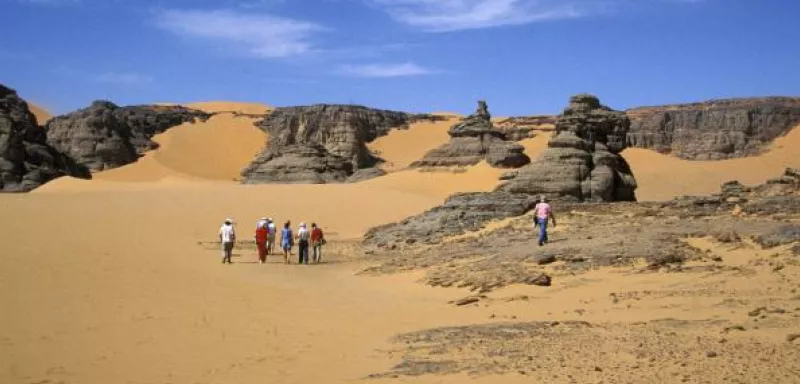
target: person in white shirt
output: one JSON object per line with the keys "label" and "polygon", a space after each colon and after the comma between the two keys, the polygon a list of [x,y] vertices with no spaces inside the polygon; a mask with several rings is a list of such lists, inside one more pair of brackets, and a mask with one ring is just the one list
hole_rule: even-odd
{"label": "person in white shirt", "polygon": [[309,260],[309,242],[310,234],[307,228],[305,223],[301,223],[297,233],[298,244],[299,250],[299,264],[308,264]]}
{"label": "person in white shirt", "polygon": [[268,218],[267,223],[268,221],[267,227],[268,231],[267,246],[267,254],[271,254],[274,253],[274,248],[276,236],[276,226],[272,218]]}
{"label": "person in white shirt", "polygon": [[220,241],[222,245],[223,256],[222,263],[232,264],[231,258],[232,256],[232,252],[236,238],[232,219],[226,219],[219,231],[219,235]]}

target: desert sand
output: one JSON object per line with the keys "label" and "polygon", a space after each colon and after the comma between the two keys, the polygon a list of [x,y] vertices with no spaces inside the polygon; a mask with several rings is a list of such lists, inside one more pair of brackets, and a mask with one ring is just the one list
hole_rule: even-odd
{"label": "desert sand", "polygon": [[28,103],[29,108],[36,118],[38,123],[42,125],[48,122],[53,116],[47,109],[32,103]]}
{"label": "desert sand", "polygon": [[745,184],[759,184],[781,173],[786,167],[800,167],[800,157],[796,148],[800,148],[800,130],[796,127],[786,135],[775,140],[769,150],[760,156],[716,161],[695,161],[685,160],[644,149],[628,148],[622,152],[623,157],[628,161],[638,182],[637,197],[640,201],[663,200],[682,195],[705,195],[718,192],[721,184],[728,181],[737,180]]}
{"label": "desert sand", "polygon": [[[422,123],[375,141],[370,147],[380,152],[394,173],[363,183],[339,185],[240,185],[233,180],[266,140],[265,134],[251,126],[254,117],[217,115],[206,123],[186,124],[155,138],[161,147],[134,164],[95,175],[94,180],[58,179],[27,195],[0,195],[0,224],[6,260],[0,272],[0,323],[0,383],[305,383],[382,382],[447,383],[530,383],[527,375],[457,375],[366,379],[371,374],[386,372],[399,363],[403,348],[391,342],[393,336],[428,328],[508,321],[579,320],[630,322],[671,317],[691,320],[712,318],[726,309],[715,305],[732,291],[758,303],[770,301],[765,292],[780,285],[777,277],[759,270],[758,289],[749,292],[754,280],[746,276],[719,276],[709,280],[665,274],[636,275],[629,269],[604,269],[577,276],[561,275],[551,290],[513,286],[491,294],[500,305],[460,307],[447,303],[470,293],[461,288],[431,288],[417,282],[424,272],[377,276],[355,276],[371,262],[355,250],[354,242],[371,226],[396,221],[439,204],[453,192],[493,190],[501,172],[483,163],[457,172],[424,172],[402,169],[417,156],[447,140],[445,124]],[[715,192],[721,182],[733,178],[752,183],[771,178],[788,165],[800,165],[791,153],[800,138],[797,128],[762,157],[711,163],[683,161],[645,151],[625,150],[640,184],[640,199],[664,199],[683,194]],[[234,253],[235,265],[221,265],[215,241],[222,218],[234,217],[241,241],[249,239],[255,221],[266,214],[279,222],[319,222],[330,240],[324,265],[315,266],[282,265],[282,259],[271,256],[267,265],[257,265],[254,249],[241,246]],[[590,382],[593,366],[577,375],[565,364],[546,371],[549,382]],[[192,105],[210,111],[268,112],[267,106],[221,102]],[[607,300],[612,292],[644,292],[633,308]],[[736,264],[768,256],[752,244],[728,262]],[[522,142],[533,157],[546,147],[547,134]],[[719,283],[721,292],[700,299],[682,294]],[[712,372],[718,368],[700,352],[686,359]],[[722,246],[701,238],[694,241],[711,252],[727,252]],[[645,382],[660,370],[644,366],[637,375]],[[522,295],[531,298],[525,301],[505,300]],[[626,332],[603,335],[609,340]],[[603,350],[613,354],[615,342]]]}

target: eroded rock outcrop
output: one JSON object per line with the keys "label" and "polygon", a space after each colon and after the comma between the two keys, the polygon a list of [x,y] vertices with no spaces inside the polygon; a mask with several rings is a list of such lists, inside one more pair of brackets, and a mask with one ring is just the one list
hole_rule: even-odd
{"label": "eroded rock outcrop", "polygon": [[46,124],[47,142],[60,151],[69,155],[79,163],[94,171],[100,171],[114,168],[134,162],[146,151],[157,148],[157,144],[151,140],[152,136],[184,123],[207,119],[210,115],[203,112],[178,106],[134,106],[120,107],[108,101],[96,101],[90,107],[76,111],[66,115],[55,117]]}
{"label": "eroded rock outcrop", "polygon": [[734,99],[718,100],[688,104],[637,108],[626,111],[632,122],[630,131],[627,135],[627,144],[631,147],[646,148],[692,160],[714,160],[755,155],[761,153],[772,140],[785,134],[800,123],[800,98],[773,97],[769,98]]}
{"label": "eroded rock outcrop", "polygon": [[527,164],[531,161],[524,153],[524,147],[512,141],[508,140],[503,132],[494,128],[485,101],[479,101],[477,111],[450,128],[449,133],[451,137],[449,142],[427,153],[423,158],[411,164],[412,168],[429,167],[446,167],[474,165],[485,159],[493,167],[506,168],[517,168]]}
{"label": "eroded rock outcrop", "polygon": [[615,111],[600,104],[597,97],[590,95],[578,95],[571,98],[570,104],[558,118],[556,122],[556,135],[548,142],[548,147],[536,161],[518,171],[517,176],[507,183],[498,188],[502,191],[537,195],[541,194],[556,198],[564,198],[581,201],[635,201],[636,181],[628,164],[619,154],[625,147],[625,140],[630,124],[628,117],[622,112]]}
{"label": "eroded rock outcrop", "polygon": [[424,119],[437,119],[433,116],[409,114],[350,105],[315,105],[311,106],[277,108],[258,125],[269,134],[268,144],[265,149],[242,173],[245,183],[321,183],[344,182],[357,172],[357,176],[349,181],[359,181],[371,177],[380,176],[380,172],[358,172],[373,167],[381,161],[369,151],[365,144],[387,134],[392,129],[405,129],[412,122]]}
{"label": "eroded rock outcrop", "polygon": [[480,229],[490,220],[519,216],[529,211],[536,203],[535,197],[526,195],[501,192],[478,192],[456,194],[448,198],[444,204],[419,215],[408,218],[400,222],[381,226],[370,229],[364,236],[364,243],[381,247],[390,247],[399,244],[413,244],[412,241],[426,243],[437,243],[446,237]]}
{"label": "eroded rock outcrop", "polygon": [[518,141],[534,137],[536,131],[553,131],[557,116],[547,115],[536,115],[534,116],[523,116],[507,118],[494,122],[495,128],[502,132],[508,140]]}
{"label": "eroded rock outcrop", "polygon": [[26,102],[19,97],[15,91],[0,84],[0,192],[24,192],[29,191],[55,178],[66,175],[85,178],[90,177],[88,170],[76,164],[72,159],[48,145],[46,139],[45,130],[39,126],[34,115],[30,111]]}

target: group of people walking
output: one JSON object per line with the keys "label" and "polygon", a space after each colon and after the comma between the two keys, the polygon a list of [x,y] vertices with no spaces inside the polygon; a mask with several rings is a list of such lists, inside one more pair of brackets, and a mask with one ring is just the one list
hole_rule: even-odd
{"label": "group of people walking", "polygon": [[[305,223],[301,223],[295,234],[291,227],[291,221],[286,220],[280,234],[280,248],[283,253],[285,263],[290,265],[290,258],[296,240],[298,248],[299,264],[320,263],[322,259],[322,248],[326,241],[322,230],[316,223],[312,223],[310,230]],[[267,256],[275,253],[274,249],[277,238],[277,228],[272,218],[262,217],[256,224],[254,237],[260,263],[266,263]],[[231,263],[232,252],[236,239],[236,233],[232,219],[227,218],[219,231],[219,235],[223,253],[222,263]],[[313,259],[309,260],[309,249],[313,249]]]}

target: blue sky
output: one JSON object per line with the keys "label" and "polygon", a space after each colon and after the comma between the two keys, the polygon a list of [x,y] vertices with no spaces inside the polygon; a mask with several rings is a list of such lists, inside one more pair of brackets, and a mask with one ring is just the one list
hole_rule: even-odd
{"label": "blue sky", "polygon": [[589,92],[598,95],[604,103],[615,108],[702,100],[710,98],[800,94],[800,1],[788,0],[127,0],[0,0],[0,11],[7,36],[0,44],[0,82],[15,88],[24,97],[59,113],[83,107],[96,99],[108,99],[120,104],[217,100],[258,101],[280,106],[320,103],[355,103],[398,110],[471,112],[478,98],[486,99],[494,116],[559,113],[572,93]]}

